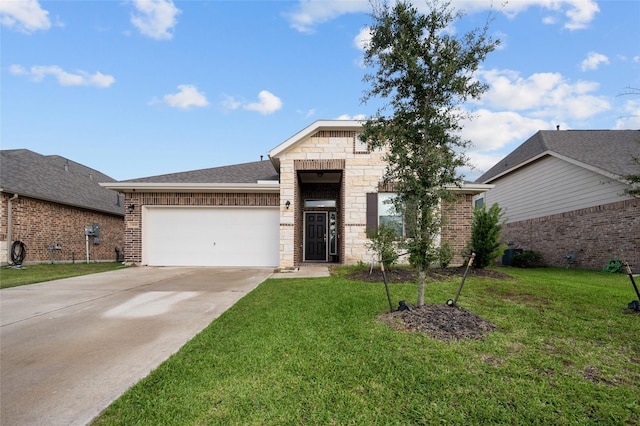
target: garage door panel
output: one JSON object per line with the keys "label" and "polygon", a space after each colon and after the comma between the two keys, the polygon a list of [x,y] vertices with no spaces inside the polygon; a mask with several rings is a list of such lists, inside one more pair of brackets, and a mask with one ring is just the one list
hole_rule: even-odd
{"label": "garage door panel", "polygon": [[143,264],[158,266],[277,266],[279,259],[279,212],[277,208],[224,208],[148,207],[143,210]]}

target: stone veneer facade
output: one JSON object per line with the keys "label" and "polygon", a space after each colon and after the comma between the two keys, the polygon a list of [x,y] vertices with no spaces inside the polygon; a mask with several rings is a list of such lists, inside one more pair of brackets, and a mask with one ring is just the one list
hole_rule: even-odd
{"label": "stone veneer facade", "polygon": [[304,201],[299,193],[300,186],[297,172],[301,170],[329,170],[342,172],[341,195],[342,204],[338,209],[339,225],[338,225],[340,264],[354,264],[360,261],[367,261],[372,257],[365,248],[366,234],[366,192],[377,192],[378,184],[382,180],[386,165],[381,151],[361,152],[356,151],[357,131],[343,130],[321,130],[289,149],[280,156],[280,200],[292,200],[293,208],[282,210],[280,225],[280,267],[284,268],[298,266],[302,261],[302,206]]}
{"label": "stone veneer facade", "polygon": [[613,258],[624,260],[635,266],[634,271],[640,270],[640,212],[640,199],[630,199],[619,202],[506,224],[503,228],[502,235],[505,241],[513,241],[515,248],[538,251],[542,254],[544,262],[549,266],[563,267],[567,265],[565,256],[571,253],[576,253],[576,263],[571,266],[587,269],[601,269]]}
{"label": "stone veneer facade", "polygon": [[[116,261],[115,247],[123,249],[123,217],[27,197],[22,196],[12,201],[12,241],[21,241],[25,244],[26,252],[25,263],[61,262],[86,262],[87,249],[86,244],[85,227],[94,223],[99,224],[99,243],[95,245],[93,237],[89,237],[89,261]],[[11,262],[9,251],[12,242],[8,242],[8,204],[9,194],[2,192],[0,196],[1,203],[0,214],[0,261],[4,264]],[[60,244],[62,249],[49,251],[54,243]]]}

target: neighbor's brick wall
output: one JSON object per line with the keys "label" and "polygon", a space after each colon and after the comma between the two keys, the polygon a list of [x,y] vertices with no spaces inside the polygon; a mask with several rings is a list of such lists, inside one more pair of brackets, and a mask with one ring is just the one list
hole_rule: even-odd
{"label": "neighbor's brick wall", "polygon": [[443,218],[441,242],[448,242],[451,246],[455,255],[451,263],[453,265],[460,265],[465,261],[461,254],[465,251],[467,244],[471,239],[472,231],[473,209],[473,194],[455,194],[455,201],[443,202]]}
{"label": "neighbor's brick wall", "polygon": [[125,194],[125,206],[134,205],[132,213],[125,208],[125,231],[124,235],[125,257],[125,263],[141,264],[142,260],[142,211],[144,206],[279,206],[281,196],[277,193],[160,193],[155,192],[143,193],[131,192]]}
{"label": "neighbor's brick wall", "polygon": [[[61,243],[62,249],[53,251],[54,261],[68,262],[72,261],[81,262],[86,261],[85,226],[98,223],[100,227],[100,244],[93,244],[93,237],[89,237],[89,261],[116,261],[115,247],[123,248],[123,228],[124,220],[122,216],[106,214],[60,204],[24,197],[20,197],[12,201],[13,209],[12,215],[13,229],[12,239],[22,241],[26,248],[25,263],[51,262],[51,253],[48,249],[54,243]],[[1,192],[0,239],[2,250],[0,260],[3,264],[10,261],[9,251],[12,242],[8,242],[8,194]]]}
{"label": "neighbor's brick wall", "polygon": [[565,256],[573,251],[578,255],[575,267],[587,269],[601,269],[612,257],[627,261],[635,266],[634,271],[640,271],[640,199],[633,199],[564,213],[506,224],[503,228],[502,235],[506,241],[514,241],[514,248],[541,251],[545,263],[550,266],[566,266]]}

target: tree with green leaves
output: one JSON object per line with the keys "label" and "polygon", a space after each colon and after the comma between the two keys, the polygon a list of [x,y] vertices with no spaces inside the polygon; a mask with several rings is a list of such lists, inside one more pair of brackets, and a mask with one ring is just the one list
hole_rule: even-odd
{"label": "tree with green leaves", "polygon": [[384,182],[393,184],[397,193],[394,204],[397,210],[404,214],[409,260],[417,268],[418,294],[418,306],[423,305],[426,271],[439,257],[435,242],[441,230],[440,204],[451,196],[446,188],[463,183],[455,170],[469,162],[462,150],[470,144],[459,136],[460,121],[470,116],[461,108],[465,101],[478,98],[488,88],[473,76],[479,65],[500,42],[488,36],[488,24],[457,37],[449,32],[453,24],[462,17],[462,13],[451,8],[450,3],[430,2],[426,13],[422,13],[408,1],[400,0],[392,6],[385,2],[374,5],[370,44],[365,48],[364,64],[374,70],[363,78],[371,87],[365,91],[363,102],[379,97],[384,103],[374,116],[365,122],[361,137],[373,148],[384,148],[388,164]]}

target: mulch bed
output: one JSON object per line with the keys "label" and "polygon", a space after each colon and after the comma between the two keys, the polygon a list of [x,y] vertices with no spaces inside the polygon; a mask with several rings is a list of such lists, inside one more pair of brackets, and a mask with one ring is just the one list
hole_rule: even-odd
{"label": "mulch bed", "polygon": [[[443,341],[455,341],[463,339],[481,339],[497,327],[493,324],[477,315],[458,306],[454,307],[443,304],[428,304],[418,307],[410,305],[408,310],[379,314],[378,319],[395,330],[407,332],[418,332]],[[442,281],[455,277],[462,279],[466,267],[458,267],[456,268],[432,268],[427,273],[427,281]],[[402,267],[395,267],[386,272],[387,283],[416,283],[416,275],[414,270]],[[345,278],[353,280],[378,283],[383,282],[383,275],[379,267],[372,270],[364,269],[352,272]],[[512,277],[504,273],[490,269],[478,269],[470,268],[466,277],[478,277],[494,279],[507,279]]]}
{"label": "mulch bed", "polygon": [[[387,283],[412,283],[416,282],[416,274],[414,270],[404,267],[395,267],[386,271]],[[442,281],[456,276],[462,278],[466,267],[461,267],[441,268],[432,268],[427,271],[427,281]],[[370,269],[362,269],[351,272],[346,278],[351,280],[355,280],[367,282],[383,282],[383,276],[380,267],[375,267],[370,273]],[[502,272],[490,269],[480,269],[470,268],[466,277],[476,277],[498,279],[508,279],[512,277]]]}
{"label": "mulch bed", "polygon": [[446,305],[426,304],[420,307],[412,307],[408,310],[379,314],[378,319],[396,331],[419,332],[443,341],[455,341],[465,339],[481,339],[497,327],[491,323],[471,312],[459,307],[451,307]]}

